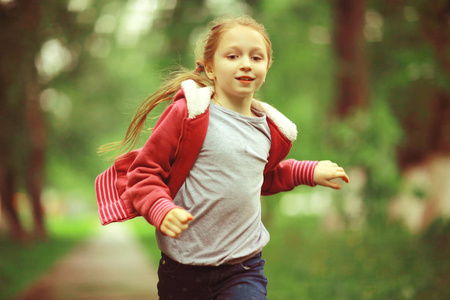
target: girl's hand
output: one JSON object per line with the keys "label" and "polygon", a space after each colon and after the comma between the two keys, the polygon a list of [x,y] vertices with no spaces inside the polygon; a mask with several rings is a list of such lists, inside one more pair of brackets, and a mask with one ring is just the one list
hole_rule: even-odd
{"label": "girl's hand", "polygon": [[342,167],[339,167],[337,164],[327,160],[328,161],[321,161],[316,165],[314,173],[314,182],[319,185],[336,189],[340,189],[341,188],[340,184],[330,181],[334,179],[340,178],[347,183],[349,183],[349,178]]}
{"label": "girl's hand", "polygon": [[187,230],[189,222],[194,219],[192,215],[188,212],[183,209],[179,208],[171,209],[164,219],[161,225],[160,229],[162,233],[172,238],[179,238],[183,231]]}

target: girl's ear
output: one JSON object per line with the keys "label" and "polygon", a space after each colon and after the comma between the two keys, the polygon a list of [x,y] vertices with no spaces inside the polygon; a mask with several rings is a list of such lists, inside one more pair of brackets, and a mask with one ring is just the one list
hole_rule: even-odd
{"label": "girl's ear", "polygon": [[215,79],[215,75],[212,67],[208,65],[205,65],[205,72],[208,78],[214,81]]}

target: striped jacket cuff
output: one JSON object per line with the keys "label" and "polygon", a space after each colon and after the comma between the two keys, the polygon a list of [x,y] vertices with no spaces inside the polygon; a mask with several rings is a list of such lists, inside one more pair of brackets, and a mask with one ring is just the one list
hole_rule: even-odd
{"label": "striped jacket cuff", "polygon": [[294,183],[296,186],[301,185],[307,185],[312,187],[316,186],[315,182],[314,181],[314,171],[318,161],[296,161],[293,166],[293,173]]}
{"label": "striped jacket cuff", "polygon": [[166,198],[161,198],[155,202],[151,208],[149,213],[149,217],[150,223],[154,225],[157,229],[159,232],[163,221],[169,211],[175,208],[181,208],[174,204],[174,202]]}

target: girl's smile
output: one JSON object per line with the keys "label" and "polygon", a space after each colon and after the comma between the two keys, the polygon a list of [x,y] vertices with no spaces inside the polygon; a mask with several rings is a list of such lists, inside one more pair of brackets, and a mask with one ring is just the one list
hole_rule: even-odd
{"label": "girl's smile", "polygon": [[251,101],[255,92],[260,88],[264,81],[268,70],[268,50],[261,34],[255,30],[247,26],[238,25],[232,28],[223,34],[214,56],[214,62],[212,66],[207,66],[206,71],[209,78],[214,80],[215,98],[221,105],[245,115],[251,115],[250,108]]}
{"label": "girl's smile", "polygon": [[240,77],[235,78],[240,81],[240,82],[244,84],[248,84],[253,83],[251,82],[255,79],[247,76],[242,76]]}

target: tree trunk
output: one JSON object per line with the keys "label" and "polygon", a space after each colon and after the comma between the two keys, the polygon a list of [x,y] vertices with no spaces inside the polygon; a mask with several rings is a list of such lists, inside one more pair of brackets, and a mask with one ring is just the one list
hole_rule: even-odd
{"label": "tree trunk", "polygon": [[426,39],[430,41],[435,54],[436,75],[436,88],[434,100],[430,108],[431,112],[430,141],[431,152],[450,152],[450,120],[448,116],[450,115],[450,94],[448,86],[450,75],[450,29],[449,25],[450,19],[450,2],[446,1],[425,1],[420,10],[421,14],[422,31]]}
{"label": "tree trunk", "polygon": [[25,99],[20,95],[21,91],[19,76],[20,70],[19,65],[22,59],[22,51],[19,26],[20,4],[13,2],[13,4],[5,5],[0,5],[0,44],[0,108],[0,142],[2,146],[0,148],[0,194],[2,203],[2,213],[7,224],[7,227],[15,239],[22,240],[26,239],[26,234],[20,222],[14,201],[14,196],[17,186],[17,167],[16,160],[17,140],[21,138],[22,134],[22,126],[21,121],[23,118],[21,111],[25,105],[22,101]]}
{"label": "tree trunk", "polygon": [[27,237],[26,233],[20,222],[19,216],[17,212],[17,208],[15,204],[14,197],[16,187],[15,180],[15,175],[12,169],[5,164],[1,164],[0,167],[0,189],[1,209],[2,213],[6,220],[7,224],[7,228],[10,232],[13,238],[17,240],[22,242],[26,241]]}
{"label": "tree trunk", "polygon": [[2,129],[0,139],[2,145],[0,155],[0,179],[3,213],[15,238],[21,240],[25,239],[25,232],[20,223],[17,208],[14,204],[14,196],[20,186],[24,184],[30,196],[35,224],[35,231],[39,237],[46,237],[40,197],[44,167],[45,139],[45,126],[38,101],[40,92],[35,65],[35,58],[40,48],[39,32],[40,10],[40,0],[17,0],[7,4],[0,5],[0,24],[2,29],[0,33],[0,63],[2,67],[0,71],[0,104],[2,108],[0,125]]}
{"label": "tree trunk", "polygon": [[367,103],[368,99],[367,84],[367,65],[364,47],[364,38],[363,34],[364,22],[364,16],[366,4],[366,0],[335,0],[334,10],[335,14],[335,31],[334,42],[337,65],[337,83],[336,108],[339,115],[343,117],[351,113],[353,109],[363,106]]}
{"label": "tree trunk", "polygon": [[30,83],[28,90],[27,123],[28,134],[29,134],[30,149],[27,168],[26,181],[27,190],[30,196],[32,210],[34,222],[34,236],[39,239],[44,239],[48,236],[44,224],[44,210],[41,201],[41,195],[43,183],[44,170],[46,146],[46,130],[43,115],[40,109],[38,100],[39,88],[36,83]]}
{"label": "tree trunk", "polygon": [[40,49],[39,33],[40,13],[40,0],[28,1],[24,0],[20,2],[23,6],[23,12],[21,25],[27,33],[24,37],[23,45],[29,50],[24,52],[24,62],[28,68],[24,71],[25,80],[24,85],[26,107],[25,105],[26,115],[25,128],[27,133],[28,153],[25,159],[25,173],[26,188],[30,197],[34,224],[33,230],[36,237],[40,239],[46,238],[47,235],[44,224],[44,213],[41,201],[41,195],[43,182],[46,138],[46,130],[42,112],[39,103],[40,87],[38,83],[37,71],[34,65],[34,60],[36,55]]}

